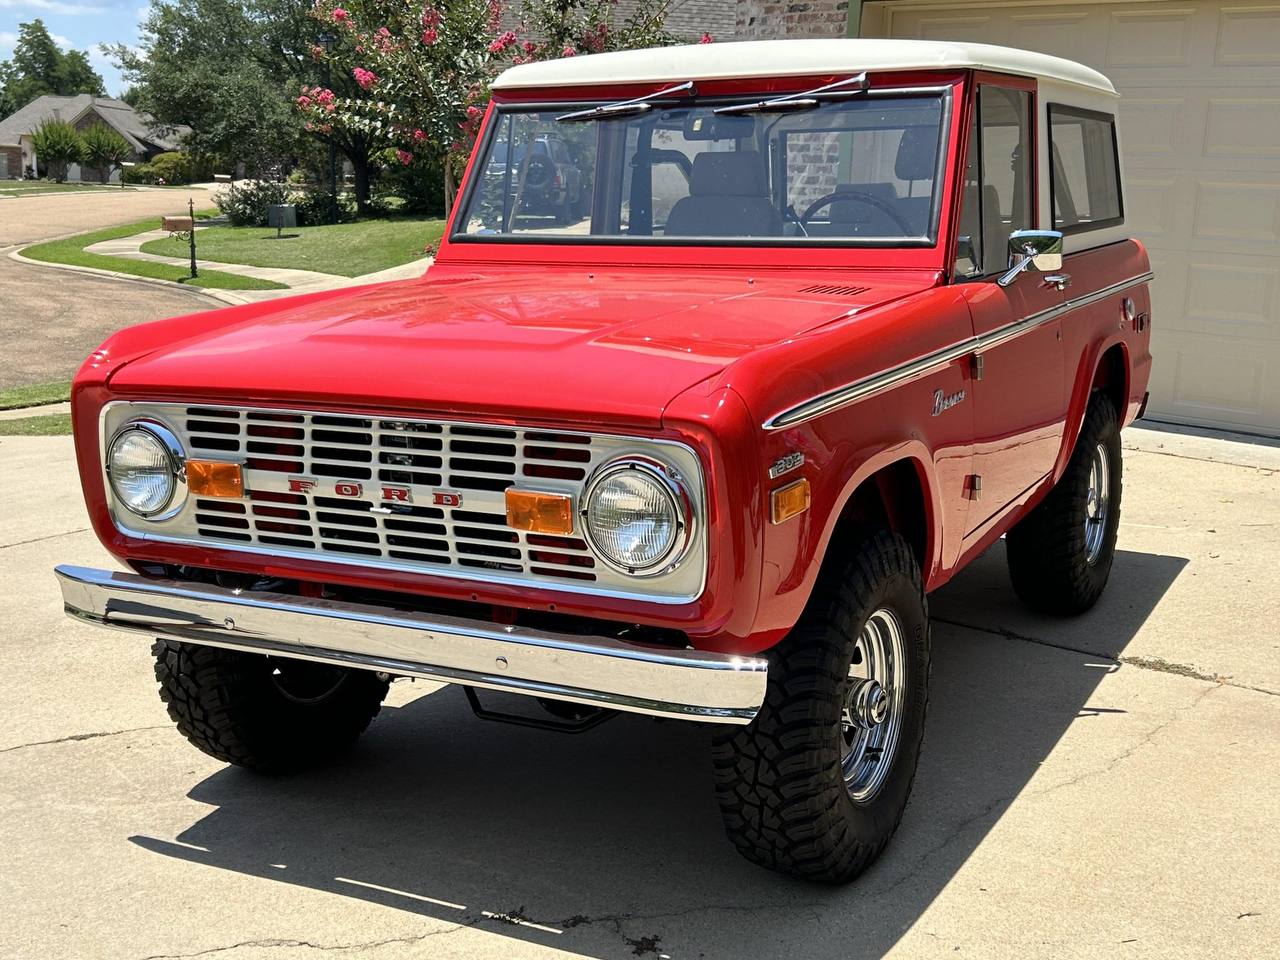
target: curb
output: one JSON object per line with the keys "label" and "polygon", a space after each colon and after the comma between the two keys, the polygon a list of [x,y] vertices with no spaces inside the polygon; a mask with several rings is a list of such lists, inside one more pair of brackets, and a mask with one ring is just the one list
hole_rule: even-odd
{"label": "curb", "polygon": [[[235,291],[200,288],[191,287],[169,281],[120,273],[86,266],[48,262],[26,258],[18,249],[8,253],[9,259],[22,264],[38,267],[44,267],[160,287],[171,290],[179,290],[201,298],[211,299],[223,304],[237,305],[252,302],[251,299],[237,296]],[[23,246],[33,246],[37,244],[27,244]]]}

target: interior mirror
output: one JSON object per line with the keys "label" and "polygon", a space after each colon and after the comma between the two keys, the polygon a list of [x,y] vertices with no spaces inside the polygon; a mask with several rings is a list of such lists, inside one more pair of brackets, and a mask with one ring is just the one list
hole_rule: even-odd
{"label": "interior mirror", "polygon": [[1046,230],[1018,230],[1009,235],[1009,270],[996,281],[1001,287],[1008,286],[1022,273],[1034,268],[1037,272],[1052,272],[1062,269],[1063,247],[1063,235],[1060,231]]}

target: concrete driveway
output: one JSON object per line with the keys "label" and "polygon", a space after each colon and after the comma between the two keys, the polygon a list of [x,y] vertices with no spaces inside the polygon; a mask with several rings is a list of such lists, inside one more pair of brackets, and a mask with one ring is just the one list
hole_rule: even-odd
{"label": "concrete driveway", "polygon": [[458,690],[401,682],[359,747],[337,766],[293,778],[265,779],[210,761],[174,732],[155,693],[146,642],[69,622],[49,571],[56,562],[108,563],[85,523],[66,438],[0,440],[8,480],[0,507],[1,622],[0,687],[0,957],[276,959],[294,957],[842,958],[914,957],[1051,958],[1275,957],[1280,921],[1280,449],[1131,429],[1119,555],[1105,600],[1088,616],[1062,623],[1025,614],[1011,599],[999,545],[933,599],[935,654],[931,716],[914,797],[895,842],[862,880],[835,890],[774,877],[739,860],[722,836],[709,782],[705,729],[626,716],[575,738],[475,721]]}
{"label": "concrete driveway", "polygon": [[110,333],[125,326],[220,306],[218,302],[193,291],[15,263],[6,254],[21,245],[164,214],[184,212],[189,195],[199,208],[211,205],[211,194],[199,185],[187,190],[103,191],[86,194],[52,194],[0,200],[0,329],[0,342],[6,343],[6,362],[0,366],[0,388],[71,378],[79,364]]}

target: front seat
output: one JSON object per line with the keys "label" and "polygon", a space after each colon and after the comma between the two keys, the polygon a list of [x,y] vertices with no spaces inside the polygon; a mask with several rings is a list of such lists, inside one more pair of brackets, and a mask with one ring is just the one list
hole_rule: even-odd
{"label": "front seat", "polygon": [[781,236],[783,219],[769,198],[765,166],[758,152],[743,150],[732,152],[703,152],[694,157],[690,178],[690,194],[676,202],[669,214],[665,228],[666,236],[750,237],[759,236]]}

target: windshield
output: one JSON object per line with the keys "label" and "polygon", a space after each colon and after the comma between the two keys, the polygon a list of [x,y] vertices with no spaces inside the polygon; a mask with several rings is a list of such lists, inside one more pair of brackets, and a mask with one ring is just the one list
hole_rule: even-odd
{"label": "windshield", "polygon": [[465,239],[586,240],[593,238],[642,243],[687,242],[701,238],[724,242],[904,245],[932,244],[936,234],[944,101],[937,92],[868,96],[791,112],[714,113],[714,106],[693,104],[609,118],[562,121],[567,108],[500,112],[492,123],[456,233]]}

